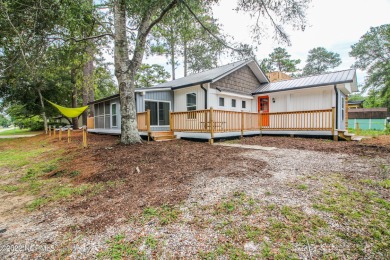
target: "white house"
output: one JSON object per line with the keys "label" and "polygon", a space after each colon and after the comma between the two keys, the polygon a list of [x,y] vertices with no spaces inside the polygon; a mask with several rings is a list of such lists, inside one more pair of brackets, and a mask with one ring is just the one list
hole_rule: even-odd
{"label": "white house", "polygon": [[[337,136],[345,132],[347,120],[347,101],[348,95],[357,90],[356,73],[353,69],[275,82],[270,82],[255,60],[250,59],[233,63],[178,79],[149,88],[136,89],[136,98],[140,134],[155,136],[170,136],[211,139],[229,136],[256,134],[283,134]],[[89,132],[120,134],[119,94],[92,102],[95,106],[94,128],[90,127]]]}

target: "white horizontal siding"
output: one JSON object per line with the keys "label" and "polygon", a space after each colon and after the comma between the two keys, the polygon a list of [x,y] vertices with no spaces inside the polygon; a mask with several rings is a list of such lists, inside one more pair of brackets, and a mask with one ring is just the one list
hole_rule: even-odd
{"label": "white horizontal siding", "polygon": [[186,95],[191,93],[195,93],[196,95],[196,108],[197,110],[201,110],[205,108],[205,95],[204,90],[199,86],[201,85],[196,85],[198,86],[189,87],[181,89],[175,90],[174,93],[174,111],[176,112],[180,112],[187,111],[187,104]]}
{"label": "white horizontal siding", "polygon": [[[256,103],[254,99],[248,98],[247,99],[239,95],[235,97],[231,94],[225,95],[224,94],[219,92],[218,90],[210,88],[209,90],[209,94],[208,107],[212,107],[215,109],[223,110],[236,111],[243,111],[250,112],[255,111],[257,110],[253,110],[253,106],[252,103]],[[225,99],[224,106],[219,106],[219,98],[221,97]],[[236,99],[236,107],[232,107],[232,99]],[[246,101],[246,108],[242,108],[242,101]]]}

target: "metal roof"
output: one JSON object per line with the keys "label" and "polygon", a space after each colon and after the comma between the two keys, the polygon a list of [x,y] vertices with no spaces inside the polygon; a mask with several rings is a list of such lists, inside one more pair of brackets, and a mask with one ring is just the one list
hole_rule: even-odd
{"label": "metal roof", "polygon": [[305,77],[295,79],[285,80],[264,84],[257,88],[253,94],[257,94],[283,91],[297,89],[313,87],[330,85],[356,82],[356,73],[355,69],[345,70],[341,71],[333,72]]}
{"label": "metal roof", "polygon": [[249,66],[252,70],[257,67],[259,71],[256,73],[254,73],[258,78],[260,82],[268,82],[268,80],[264,74],[263,74],[258,66],[253,66],[254,60],[250,59],[248,60],[244,60],[232,63],[219,67],[205,71],[200,73],[194,74],[168,82],[162,83],[149,89],[158,88],[171,88],[172,90],[185,87],[211,82],[217,80],[246,65],[250,65]]}
{"label": "metal roof", "polygon": [[358,105],[363,103],[365,100],[360,100],[354,101],[348,100],[348,104],[352,104],[350,105],[354,104],[358,104]]}

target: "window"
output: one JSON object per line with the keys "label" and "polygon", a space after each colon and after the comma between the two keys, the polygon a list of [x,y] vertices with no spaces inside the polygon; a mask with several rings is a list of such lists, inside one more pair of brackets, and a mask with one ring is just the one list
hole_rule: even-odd
{"label": "window", "polygon": [[341,116],[343,122],[345,118],[345,98],[343,97],[341,97],[341,111],[342,115]]}
{"label": "window", "polygon": [[145,110],[150,110],[150,124],[153,126],[161,125],[160,126],[165,125],[163,126],[169,125],[169,114],[170,106],[169,102],[148,101],[145,101]]}
{"label": "window", "polygon": [[232,107],[236,107],[236,99],[232,99],[231,107],[232,105]]}
{"label": "window", "polygon": [[[188,111],[195,111],[196,109],[196,93],[190,93],[186,95],[186,99],[187,103],[186,102],[187,110]],[[192,112],[194,113],[188,113],[187,118],[190,119],[195,119],[196,117],[196,112]]]}
{"label": "window", "polygon": [[113,127],[117,127],[117,105],[116,103],[112,103],[111,106],[111,121],[112,119],[111,126]]}
{"label": "window", "polygon": [[225,99],[221,97],[219,99],[219,106],[222,106],[223,107],[225,103],[224,101]]}
{"label": "window", "polygon": [[187,101],[186,105],[187,107],[187,111],[191,111],[196,110],[196,93],[190,93],[186,95],[186,99]]}
{"label": "window", "polygon": [[246,108],[246,101],[242,101],[242,108]]}

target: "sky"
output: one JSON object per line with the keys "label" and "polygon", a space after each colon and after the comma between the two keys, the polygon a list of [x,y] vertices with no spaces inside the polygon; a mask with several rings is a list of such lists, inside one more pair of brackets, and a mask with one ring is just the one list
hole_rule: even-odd
{"label": "sky", "polygon": [[[266,57],[271,53],[273,49],[280,46],[286,48],[292,59],[301,59],[300,68],[304,66],[307,56],[309,50],[316,47],[323,47],[329,50],[340,54],[342,60],[342,64],[333,70],[338,70],[349,69],[354,62],[354,58],[349,56],[351,45],[359,41],[359,38],[371,28],[384,24],[390,23],[390,0],[312,0],[307,11],[307,17],[308,25],[304,31],[295,31],[290,28],[286,27],[291,40],[291,46],[281,45],[274,41],[271,34],[268,38],[262,40],[262,44],[257,46],[256,58],[260,60]],[[250,27],[254,22],[248,13],[237,12],[233,10],[236,6],[236,0],[221,0],[219,4],[214,6],[213,11],[214,16],[222,26],[223,32],[234,37],[238,41],[253,44],[253,42],[250,31]],[[171,68],[166,64],[167,58],[163,56],[158,57],[149,57],[144,60],[145,63],[164,65],[168,72]],[[364,82],[365,72],[358,70],[357,73],[359,85]],[[223,65],[232,61],[227,57],[221,57],[217,64]],[[176,72],[176,78],[183,77],[183,68],[181,63]]]}

